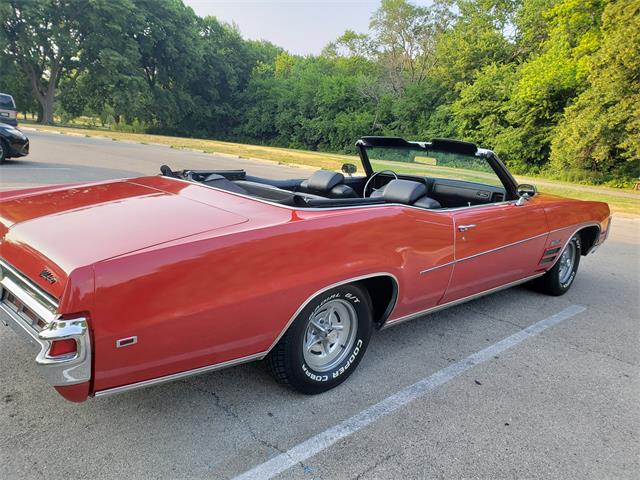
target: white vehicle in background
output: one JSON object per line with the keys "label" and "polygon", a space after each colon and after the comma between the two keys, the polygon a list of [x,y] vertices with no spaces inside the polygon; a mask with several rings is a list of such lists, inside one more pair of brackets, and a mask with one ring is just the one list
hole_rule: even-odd
{"label": "white vehicle in background", "polygon": [[12,96],[4,93],[0,93],[0,122],[6,124],[13,126],[17,126],[17,110],[15,102]]}

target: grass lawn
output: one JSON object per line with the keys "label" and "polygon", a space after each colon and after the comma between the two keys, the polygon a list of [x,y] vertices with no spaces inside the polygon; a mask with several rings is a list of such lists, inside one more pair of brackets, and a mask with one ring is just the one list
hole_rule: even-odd
{"label": "grass lawn", "polygon": [[[359,160],[353,156],[274,147],[226,142],[212,140],[196,139],[158,135],[142,134],[118,132],[104,129],[75,128],[52,126],[44,126],[26,122],[22,123],[38,130],[59,132],[65,134],[80,134],[89,137],[96,136],[107,137],[117,140],[133,141],[145,144],[161,144],[180,149],[193,149],[211,153],[221,153],[237,155],[243,158],[254,158],[275,161],[283,165],[292,164],[335,170],[339,170],[343,163],[348,162],[360,165]],[[519,181],[536,184],[541,192],[584,200],[593,200],[607,202],[613,212],[640,216],[640,192],[611,188],[580,185],[534,177],[516,176]]]}

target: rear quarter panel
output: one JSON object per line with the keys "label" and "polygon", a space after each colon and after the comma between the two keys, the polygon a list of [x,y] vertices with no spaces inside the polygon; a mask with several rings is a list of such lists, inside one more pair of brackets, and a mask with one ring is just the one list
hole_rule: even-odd
{"label": "rear quarter panel", "polygon": [[[314,293],[334,283],[375,272],[388,272],[399,281],[399,297],[392,317],[436,305],[448,283],[451,269],[441,268],[437,276],[430,276],[428,285],[420,283],[419,270],[453,260],[452,223],[451,216],[424,212],[414,209],[389,206],[382,208],[367,208],[336,212],[300,212],[278,208],[268,213],[269,221],[258,226],[253,219],[242,230],[217,231],[215,237],[198,236],[187,242],[178,242],[101,262],[95,265],[96,300],[92,319],[95,349],[94,391],[101,390],[261,353],[268,350],[300,306]],[[138,343],[130,347],[116,348],[116,339],[137,335]],[[257,202],[249,201],[246,205],[250,208]]]}

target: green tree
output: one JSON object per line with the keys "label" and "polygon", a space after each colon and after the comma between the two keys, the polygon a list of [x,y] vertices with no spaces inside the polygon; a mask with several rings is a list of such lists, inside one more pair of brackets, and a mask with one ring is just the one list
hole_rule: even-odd
{"label": "green tree", "polygon": [[24,114],[30,113],[32,114],[38,111],[38,104],[34,96],[30,85],[23,74],[21,70],[10,57],[0,55],[0,92],[7,93],[12,95],[16,104],[18,111]]}
{"label": "green tree", "polygon": [[599,49],[601,15],[604,3],[600,0],[563,0],[542,14],[549,24],[548,35],[539,48],[539,53],[533,54],[519,66],[516,74],[517,82],[505,112],[509,127],[502,132],[500,142],[502,151],[511,165],[524,172],[537,172],[544,168],[549,158],[553,132],[565,109],[585,87],[591,56]]}
{"label": "green tree", "polygon": [[640,175],[640,2],[636,0],[618,0],[607,5],[603,12],[602,45],[584,69],[589,70],[588,86],[565,112],[553,139],[551,158],[551,166],[553,170],[574,172],[579,180],[595,180],[610,181],[618,177],[621,181],[634,182]]}
{"label": "green tree", "polygon": [[452,105],[452,112],[458,135],[463,139],[479,143],[483,145],[491,145],[499,154],[503,154],[500,142],[501,135],[510,125],[507,119],[509,103],[516,81],[516,65],[512,63],[505,64],[492,64],[488,65],[477,72],[473,81],[462,88],[459,98]]}
{"label": "green tree", "polygon": [[79,0],[43,0],[35,2],[22,2],[12,0],[2,5],[0,27],[7,45],[3,53],[12,58],[23,71],[30,83],[35,97],[40,104],[39,121],[50,124],[53,120],[54,103],[60,80],[76,74],[87,62],[91,62],[95,56],[100,44],[97,38],[109,38],[112,33],[106,27],[108,23],[103,20],[110,17],[117,8],[123,11],[130,10],[131,4],[126,0],[96,0],[90,3]]}

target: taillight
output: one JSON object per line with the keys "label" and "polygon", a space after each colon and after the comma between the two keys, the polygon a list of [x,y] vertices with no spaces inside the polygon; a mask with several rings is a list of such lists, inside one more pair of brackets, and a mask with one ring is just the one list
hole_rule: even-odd
{"label": "taillight", "polygon": [[77,345],[75,339],[66,339],[62,340],[56,340],[52,341],[48,354],[49,357],[56,357],[73,353],[77,353]]}

